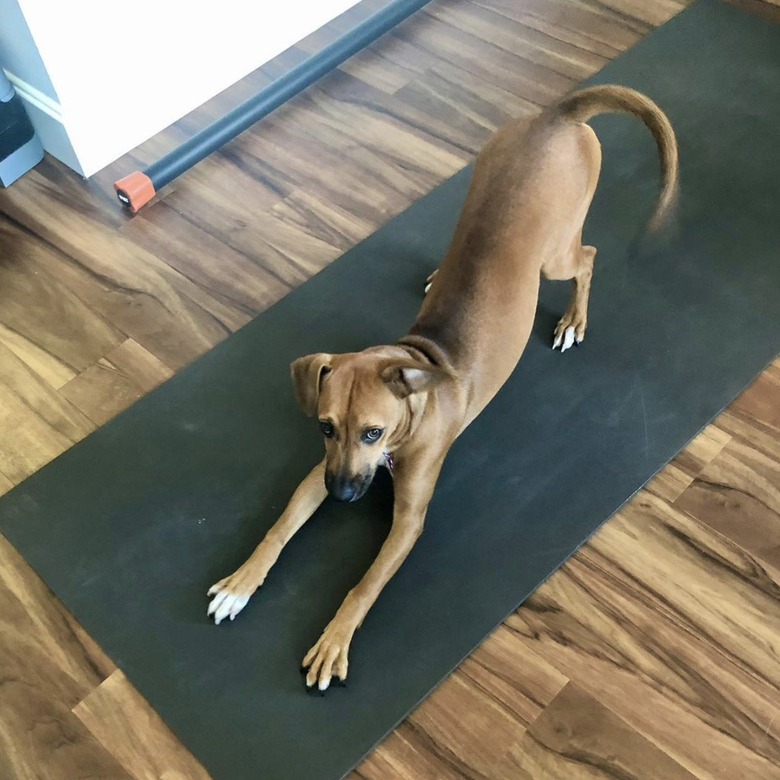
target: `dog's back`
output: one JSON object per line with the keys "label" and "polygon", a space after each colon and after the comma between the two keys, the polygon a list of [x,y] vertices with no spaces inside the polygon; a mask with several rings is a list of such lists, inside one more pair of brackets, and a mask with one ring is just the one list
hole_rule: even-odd
{"label": "dog's back", "polygon": [[650,129],[656,141],[661,162],[661,192],[652,224],[661,223],[674,201],[677,185],[677,149],[673,131],[666,117],[650,99],[626,87],[607,85],[578,91],[535,118],[514,120],[495,134],[477,157],[466,200],[450,246],[410,333],[432,339],[446,351],[454,366],[470,370],[475,382],[475,413],[491,399],[513,370],[529,338],[535,314],[541,272],[551,278],[572,278],[572,256],[575,266],[581,247],[581,229],[597,184],[601,161],[600,145],[592,129],[584,123],[595,114],[610,112],[635,113]]}

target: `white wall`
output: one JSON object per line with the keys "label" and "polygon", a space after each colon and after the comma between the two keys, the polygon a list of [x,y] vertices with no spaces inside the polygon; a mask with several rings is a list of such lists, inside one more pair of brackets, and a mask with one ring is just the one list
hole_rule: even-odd
{"label": "white wall", "polygon": [[[24,83],[46,97],[60,113],[63,126],[75,154],[80,171],[88,177],[355,4],[356,0],[139,0],[125,4],[114,0],[0,0],[0,56],[5,57],[2,63],[24,98]],[[18,4],[30,33],[21,44],[5,18],[15,19],[12,6]]]}

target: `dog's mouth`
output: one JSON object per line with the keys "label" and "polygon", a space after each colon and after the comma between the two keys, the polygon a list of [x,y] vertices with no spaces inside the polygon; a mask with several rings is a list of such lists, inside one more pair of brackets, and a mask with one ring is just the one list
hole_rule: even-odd
{"label": "dog's mouth", "polygon": [[370,486],[373,480],[374,472],[370,471],[363,474],[355,475],[346,475],[336,474],[326,471],[325,478],[326,489],[331,497],[337,500],[345,502],[354,502],[361,498],[366,492]]}

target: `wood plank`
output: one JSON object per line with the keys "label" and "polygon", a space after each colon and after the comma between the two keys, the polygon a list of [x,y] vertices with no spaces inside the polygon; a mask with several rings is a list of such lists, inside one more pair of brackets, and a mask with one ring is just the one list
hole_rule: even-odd
{"label": "wood plank", "polygon": [[457,761],[451,760],[447,750],[443,751],[432,745],[425,734],[419,732],[405,721],[386,737],[361,763],[357,768],[347,776],[347,780],[412,780],[462,780],[475,777],[473,774],[465,775]]}
{"label": "wood plank", "polygon": [[776,575],[730,541],[643,490],[506,622],[533,650],[699,778],[713,780],[731,777],[780,778],[780,741],[772,725],[780,720],[780,605]]}
{"label": "wood plank", "polygon": [[25,178],[25,187],[14,187],[2,205],[2,211],[59,250],[59,254],[45,259],[45,268],[63,285],[63,294],[76,295],[92,309],[165,362],[175,368],[185,364],[222,340],[230,332],[224,321],[230,314],[219,302],[162,261],[113,230],[84,215],[78,206],[60,202],[55,210],[45,205],[58,199],[49,182],[33,170]]}
{"label": "wood plank", "polygon": [[0,428],[5,433],[0,442],[0,471],[12,482],[16,484],[85,436],[94,429],[94,424],[42,379],[7,347],[0,343]]}
{"label": "wood plank", "polygon": [[47,270],[47,266],[58,260],[58,253],[39,239],[0,215],[0,252],[5,259],[0,290],[0,340],[31,368],[53,387],[58,387],[124,340],[124,335],[97,314],[73,293],[66,294],[57,280]]}
{"label": "wood plank", "polygon": [[145,349],[132,340],[128,340],[80,374],[61,389],[60,394],[97,425],[105,423],[163,381],[171,376],[173,372]]}
{"label": "wood plank", "polygon": [[734,402],[731,406],[731,411],[743,414],[780,432],[780,363],[776,359]]}
{"label": "wood plank", "polygon": [[654,494],[670,502],[674,502],[692,482],[694,477],[677,466],[674,462],[670,462],[665,466],[646,484],[645,489]]}
{"label": "wood plank", "polygon": [[248,256],[236,251],[185,219],[163,201],[154,204],[122,228],[122,233],[135,244],[143,247],[221,303],[228,313],[225,323],[231,330],[236,330],[289,292],[290,288]]}
{"label": "wood plank", "polygon": [[71,780],[76,777],[127,780],[131,778],[94,739],[70,711],[71,707],[104,679],[114,666],[70,616],[5,539],[0,535],[0,666],[0,755],[2,759],[0,774],[4,778],[45,778],[49,780]]}
{"label": "wood plank", "polygon": [[141,346],[130,338],[106,356],[108,361],[134,381],[145,393],[153,389],[173,375],[173,371],[167,366]]}
{"label": "wood plank", "polygon": [[718,456],[731,439],[730,435],[713,425],[709,425],[696,436],[675,458],[673,462],[683,471],[694,477],[714,459]]}
{"label": "wood plank", "polygon": [[[259,177],[267,175],[270,167],[295,165],[299,176],[307,181],[307,192],[320,203],[320,213],[325,213],[329,204],[336,204],[335,225],[339,223],[339,214],[351,213],[372,224],[380,223],[464,165],[465,154],[420,131],[410,128],[390,110],[377,111],[369,105],[354,102],[354,89],[371,90],[367,85],[357,85],[352,77],[342,76],[337,89],[331,79],[328,93],[315,88],[297,102],[297,120],[282,129],[271,117],[262,136],[249,133],[239,141],[246,168]],[[332,229],[325,234],[286,220],[280,207],[260,214],[249,199],[239,203],[222,198],[194,201],[182,186],[165,201],[172,208],[232,248],[250,257],[287,284],[296,285],[313,275],[341,253],[345,241],[333,238]],[[290,162],[289,147],[303,144],[303,152]],[[341,168],[342,176],[320,175],[334,168]],[[316,134],[316,143],[311,142],[312,134]]]}
{"label": "wood plank", "polygon": [[[352,160],[352,146],[369,149],[384,165],[383,180],[408,198],[416,198],[464,166],[473,157],[476,139],[463,135],[463,128],[451,127],[452,115],[441,116],[432,111],[424,111],[409,100],[406,93],[382,97],[372,88],[347,74],[324,81],[319,89],[311,92],[312,102],[335,143],[347,143],[343,148]],[[337,134],[339,115],[347,111],[353,118],[348,136]],[[430,70],[419,79],[437,78]],[[471,110],[471,126],[475,125],[473,118],[476,112]],[[320,108],[327,108],[327,113],[321,114]],[[469,113],[464,100],[463,111]],[[458,84],[453,91],[461,91]],[[399,136],[398,128],[404,129]]]}
{"label": "wood plank", "polygon": [[[52,156],[46,154],[44,159],[13,188],[5,189],[1,206],[13,202],[14,197],[30,187],[35,187],[37,182],[45,182],[45,191],[50,193],[53,204],[67,203],[72,208],[77,209],[82,216],[108,228],[117,228],[128,218],[126,213],[117,207],[117,201],[112,188],[103,186],[95,179],[85,180]],[[0,207],[0,211],[6,210]]]}
{"label": "wood plank", "polygon": [[389,33],[383,36],[378,46],[363,50],[340,66],[340,70],[388,94],[396,94],[398,90],[412,82],[428,68],[435,63],[435,58],[422,56],[419,51],[412,53],[408,44]]}
{"label": "wood plank", "polygon": [[116,671],[74,708],[73,712],[89,731],[124,769],[136,780],[210,780],[210,776],[202,766],[179,741],[159,716],[129,682],[120,669]]}
{"label": "wood plank", "polygon": [[709,425],[703,430],[665,467],[647,484],[647,490],[673,503],[693,481],[696,476],[717,456],[731,439],[730,435],[714,425]]}
{"label": "wood plank", "polygon": [[[352,76],[388,94],[392,94],[436,62],[436,57],[421,57],[418,52],[413,52],[395,36],[391,29],[369,47],[359,52],[339,66],[339,70]],[[307,55],[313,54],[332,42],[386,3],[373,1],[359,3],[323,28],[314,32],[296,45],[296,48]],[[400,25],[413,26],[418,18],[414,15]]]}
{"label": "wood plank", "polygon": [[0,720],[0,755],[2,759],[3,778],[25,780],[72,780],[76,778],[98,778],[102,780],[134,780],[91,735],[79,720],[63,705],[53,700],[46,680],[40,688],[18,672],[6,652],[0,651],[0,661],[3,665],[4,673],[0,685],[0,709],[4,713]]}
{"label": "wood plank", "polygon": [[[520,639],[501,625],[409,717],[402,725],[361,763],[351,777],[380,778],[396,777],[431,778],[498,777],[497,773],[512,745],[517,744],[525,730],[566,685],[566,678],[542,658],[524,648],[520,654]],[[524,659],[518,664],[518,654]]]}
{"label": "wood plank", "polygon": [[[473,651],[471,655],[463,661],[458,670],[472,686],[476,686],[514,716],[522,726],[528,727],[564,687],[569,680],[544,659],[522,646],[516,634],[502,624]],[[420,712],[426,707],[427,701],[420,706]],[[518,663],[518,657],[522,657],[522,663]]]}
{"label": "wood plank", "polygon": [[35,341],[29,339],[15,330],[0,323],[0,342],[52,388],[58,389],[77,375],[76,370],[38,345]]}
{"label": "wood plank", "polygon": [[330,246],[346,251],[364,238],[371,234],[373,225],[371,221],[356,213],[351,213],[325,198],[319,197],[306,186],[293,192],[269,212],[276,219],[310,235],[320,239]]}
{"label": "wood plank", "polygon": [[440,60],[457,65],[468,62],[470,71],[475,75],[501,88],[518,95],[538,105],[547,105],[569,90],[575,84],[572,79],[524,59],[520,56],[449,24],[437,18],[445,4],[438,3],[421,12],[421,18],[413,28],[400,28],[396,34],[403,41],[427,54],[434,52]]}
{"label": "wood plank", "polygon": [[717,427],[731,435],[734,439],[750,445],[754,449],[767,455],[776,460],[780,460],[780,438],[774,428],[729,408],[720,414],[715,423]]}
{"label": "wood plank", "polygon": [[13,646],[13,656],[26,664],[31,681],[38,677],[38,661],[45,662],[46,673],[52,681],[50,692],[58,695],[70,708],[113,672],[117,667],[86,633],[5,537],[0,534],[0,621],[3,625],[3,646]]}
{"label": "wood plank", "polygon": [[739,441],[733,441],[704,470],[683,493],[675,504],[703,523],[717,530],[780,572],[780,461],[772,458]]}
{"label": "wood plank", "polygon": [[[248,167],[242,153],[243,146],[249,136],[265,131],[269,122],[264,120],[246,133],[197,165],[178,178],[169,196],[161,196],[157,199],[171,203],[170,195],[176,194],[174,200],[194,200],[207,199],[215,206],[248,204],[255,213],[261,213],[277,204],[289,192],[293,185],[288,178],[280,175],[274,176],[271,168],[262,168],[262,161],[258,162],[260,169]],[[192,127],[192,133],[183,134],[179,142],[195,132],[196,127]],[[146,209],[130,221],[134,221],[148,213]],[[242,227],[239,214],[234,226],[238,228]]]}
{"label": "wood plank", "polygon": [[475,155],[496,129],[515,117],[538,114],[538,107],[529,101],[500,88],[496,88],[455,65],[444,63],[432,68],[412,83],[397,92],[396,97],[405,107],[402,116],[418,125],[425,125],[439,137]]}
{"label": "wood plank", "polygon": [[677,0],[657,0],[652,3],[648,3],[643,0],[600,0],[598,5],[616,14],[624,22],[628,23],[632,21],[646,25],[646,29],[651,29],[664,23],[688,4]]}
{"label": "wood plank", "polygon": [[460,670],[456,670],[452,675],[444,680],[427,699],[423,705],[409,715],[406,722],[425,742],[430,751],[440,756],[446,756],[446,763],[456,769],[464,777],[489,777],[494,774],[508,750],[521,738],[525,730],[512,711],[479,687],[472,685]]}
{"label": "wood plank", "polygon": [[494,777],[508,751],[518,744],[526,728],[555,697],[568,681],[562,674],[535,653],[525,652],[523,665],[517,665],[518,638],[504,627],[500,627],[407,718],[407,725],[428,745],[428,749],[438,755],[447,757],[447,765],[455,768],[465,777]]}
{"label": "wood plank", "polygon": [[646,26],[642,24],[642,31],[633,29],[614,15],[606,13],[594,6],[554,0],[527,0],[521,4],[510,0],[490,0],[485,3],[478,3],[535,31],[611,60],[638,40]]}
{"label": "wood plank", "polygon": [[435,17],[461,31],[484,40],[490,40],[491,44],[521,57],[534,65],[566,79],[580,81],[606,65],[607,58],[552,36],[546,35],[515,21],[512,17],[466,0],[453,0],[436,7]]}
{"label": "wood plank", "polygon": [[508,758],[497,777],[513,780],[558,780],[562,777],[571,780],[695,780],[695,776],[683,768],[650,741],[638,733],[594,698],[570,682],[533,724],[518,745],[511,749]]}
{"label": "wood plank", "polygon": [[484,5],[500,13],[523,23],[533,23],[534,19],[548,24],[556,31],[576,31],[592,39],[606,44],[617,52],[624,51],[653,28],[652,24],[631,14],[628,10],[627,4],[598,2],[572,2],[568,0],[525,0],[521,5],[513,0],[476,0],[480,5]]}

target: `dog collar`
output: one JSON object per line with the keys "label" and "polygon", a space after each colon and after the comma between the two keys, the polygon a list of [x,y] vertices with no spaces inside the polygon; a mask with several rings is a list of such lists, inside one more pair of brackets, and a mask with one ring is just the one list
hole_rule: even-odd
{"label": "dog collar", "polygon": [[385,460],[385,464],[392,473],[394,466],[394,461],[392,456],[389,451],[385,450],[384,453]]}

